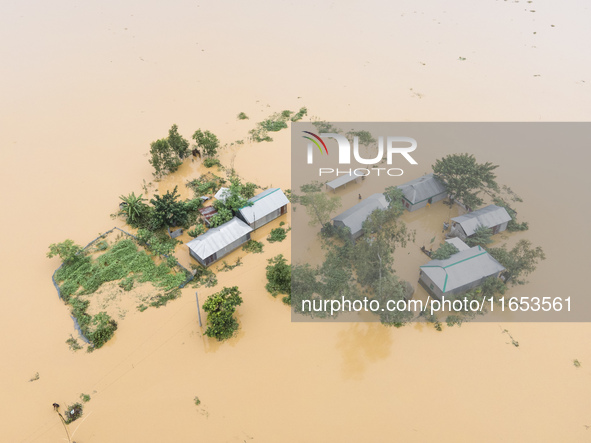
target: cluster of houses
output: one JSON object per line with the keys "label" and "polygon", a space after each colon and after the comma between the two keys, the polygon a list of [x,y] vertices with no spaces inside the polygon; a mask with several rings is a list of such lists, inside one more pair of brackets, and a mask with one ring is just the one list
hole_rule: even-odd
{"label": "cluster of houses", "polygon": [[[439,299],[444,296],[461,294],[482,284],[484,280],[492,276],[500,277],[505,268],[480,246],[470,247],[463,241],[475,234],[479,226],[490,228],[494,234],[504,231],[511,218],[505,208],[494,205],[490,205],[481,209],[451,219],[449,238],[445,241],[452,244],[460,251],[445,260],[433,260],[420,267],[419,283],[433,296]],[[398,186],[403,195],[402,204],[410,212],[420,209],[445,198],[447,194],[446,186],[431,173]],[[332,219],[334,226],[348,228],[352,240],[358,239],[363,233],[362,224],[375,209],[385,209],[389,206],[383,194],[375,193]],[[335,183],[332,185],[343,185],[351,180],[341,183]],[[331,185],[329,189],[336,189]]]}
{"label": "cluster of houses", "polygon": [[[289,201],[280,188],[270,188],[248,200],[251,204],[240,209],[236,215],[229,221],[217,227],[210,229],[205,233],[186,243],[189,249],[189,254],[203,266],[207,267],[249,241],[252,232],[287,212],[287,206]],[[211,218],[216,212],[212,205],[203,208],[202,215],[208,226]],[[224,201],[228,194],[227,188],[222,188],[215,194],[215,198]]]}
{"label": "cluster of houses", "polygon": [[[475,234],[478,227],[488,227],[496,234],[505,230],[511,218],[505,208],[494,205],[490,205],[480,209],[451,219],[450,232],[446,241],[456,246],[459,252],[444,260],[432,260],[420,267],[419,283],[433,296],[440,299],[444,296],[461,294],[482,284],[484,280],[492,276],[500,277],[505,268],[480,246],[470,247],[463,241]],[[220,259],[249,241],[251,232],[286,213],[289,201],[280,188],[270,188],[250,199],[251,204],[240,209],[234,218],[220,226],[210,229],[205,233],[187,243],[191,256],[203,266],[208,266]],[[403,195],[402,204],[410,212],[420,209],[445,198],[447,194],[446,186],[431,173],[398,186]],[[356,240],[363,235],[363,223],[375,209],[387,209],[388,203],[383,193],[375,193],[332,219],[334,226],[347,228],[352,240]],[[334,190],[357,179],[357,176],[344,176],[326,184],[328,189]],[[211,205],[202,209],[202,214],[207,224],[216,211]],[[224,201],[228,194],[227,188],[221,188],[215,195],[216,199]]]}

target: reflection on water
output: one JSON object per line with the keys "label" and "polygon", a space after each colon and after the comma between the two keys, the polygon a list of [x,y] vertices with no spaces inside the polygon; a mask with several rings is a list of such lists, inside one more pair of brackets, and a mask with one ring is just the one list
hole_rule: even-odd
{"label": "reflection on water", "polygon": [[342,371],[346,379],[355,379],[359,380],[363,379],[367,366],[373,364],[375,361],[384,359],[388,357],[392,349],[392,335],[390,330],[378,323],[351,323],[346,329],[339,332],[336,347],[341,351],[343,360]]}

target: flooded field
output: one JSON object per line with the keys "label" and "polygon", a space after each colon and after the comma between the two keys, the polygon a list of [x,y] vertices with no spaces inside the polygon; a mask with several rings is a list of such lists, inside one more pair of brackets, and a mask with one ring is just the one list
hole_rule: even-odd
{"label": "flooded field", "polygon": [[[582,442],[591,439],[591,326],[587,323],[534,324],[510,323],[468,324],[438,332],[419,322],[397,330],[377,324],[330,324],[290,323],[290,309],[264,289],[267,259],[281,253],[290,257],[290,233],[285,242],[264,245],[264,254],[247,254],[239,249],[225,259],[231,264],[240,256],[244,265],[218,274],[218,287],[199,289],[200,301],[223,286],[239,285],[244,302],[236,312],[241,326],[236,337],[221,344],[204,337],[198,323],[194,289],[184,288],[182,297],[158,309],[128,310],[112,340],[94,353],[72,352],[64,341],[76,332],[67,307],[58,298],[50,277],[60,261],[46,258],[48,245],[69,238],[82,245],[123,221],[111,218],[122,194],[143,193],[142,185],[153,181],[147,157],[150,142],[163,137],[174,122],[187,139],[198,128],[211,130],[227,145],[220,154],[221,163],[233,166],[245,180],[290,189],[290,131],[273,134],[274,142],[237,144],[257,122],[278,111],[308,106],[309,116],[334,121],[590,121],[591,65],[584,42],[590,40],[589,7],[585,2],[486,2],[477,6],[463,0],[444,6],[438,2],[269,4],[265,2],[141,3],[83,5],[78,3],[6,3],[0,7],[3,56],[0,121],[2,286],[1,337],[2,442],[56,442],[68,440],[51,403],[70,404],[89,394],[83,417],[69,426],[76,442],[232,442],[483,441]],[[499,163],[498,182],[510,185],[524,200],[518,215],[531,223],[526,237],[543,247],[548,257],[524,286],[511,289],[515,294],[565,294],[587,290],[590,207],[587,203],[589,150],[561,145],[549,152],[473,147],[477,160]],[[200,162],[188,160],[177,173],[147,188],[150,194],[178,187],[184,198],[193,194],[184,184],[204,171]],[[420,161],[427,173],[431,163],[454,149],[426,151]],[[282,220],[290,223],[289,214],[254,232],[253,239],[262,240]],[[400,274],[418,272],[415,262],[399,259],[396,265]],[[183,266],[191,263],[185,246],[176,252]],[[358,195],[353,187],[344,193],[344,203]],[[251,119],[238,121],[237,113],[245,112]],[[511,346],[507,328],[520,347]]]}

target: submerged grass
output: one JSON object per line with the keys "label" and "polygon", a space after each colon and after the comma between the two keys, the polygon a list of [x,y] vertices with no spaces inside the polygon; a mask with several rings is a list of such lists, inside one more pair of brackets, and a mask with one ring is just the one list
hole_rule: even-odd
{"label": "submerged grass", "polygon": [[[157,307],[178,296],[175,290],[186,280],[185,272],[177,272],[165,261],[157,265],[151,256],[145,251],[139,248],[132,239],[123,239],[116,242],[101,255],[95,259],[83,253],[77,255],[65,263],[55,274],[55,280],[60,286],[60,293],[64,301],[71,306],[71,313],[76,319],[82,333],[90,342],[89,351],[99,348],[105,344],[114,334],[118,324],[104,311],[92,316],[87,313],[90,301],[81,297],[96,292],[103,283],[120,280],[119,287],[128,292],[133,286],[135,281],[141,283],[150,282],[165,293],[150,305]],[[74,339],[66,341],[74,351],[79,346]]]}

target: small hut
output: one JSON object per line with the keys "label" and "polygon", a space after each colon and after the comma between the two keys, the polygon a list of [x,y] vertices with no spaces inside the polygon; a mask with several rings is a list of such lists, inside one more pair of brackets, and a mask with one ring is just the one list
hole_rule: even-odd
{"label": "small hut", "polygon": [[494,205],[490,205],[467,214],[452,218],[452,225],[450,235],[459,237],[463,240],[473,235],[480,226],[490,228],[494,235],[505,230],[511,218],[505,208]]}

